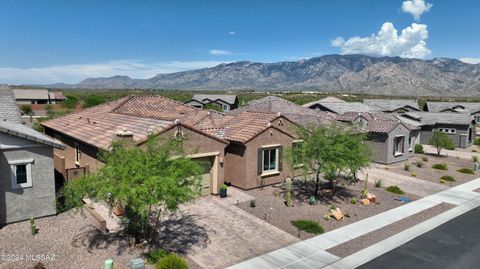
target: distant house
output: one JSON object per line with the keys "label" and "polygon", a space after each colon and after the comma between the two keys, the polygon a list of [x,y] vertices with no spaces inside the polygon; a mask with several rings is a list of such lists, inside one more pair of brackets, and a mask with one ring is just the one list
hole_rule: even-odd
{"label": "distant house", "polygon": [[54,104],[62,102],[65,98],[62,92],[58,91],[50,92],[46,89],[15,89],[13,90],[17,104],[21,105],[26,104]]}
{"label": "distant house", "polygon": [[372,155],[373,161],[377,163],[388,164],[397,162],[407,160],[414,155],[414,147],[418,142],[419,128],[413,125],[403,123],[393,116],[382,113],[372,113],[368,112],[362,113],[349,112],[335,116],[338,121],[349,123],[356,125],[368,131],[368,138],[367,142],[372,150]]}
{"label": "distant house", "polygon": [[238,108],[238,103],[239,103],[238,99],[236,95],[227,95],[207,94],[195,94],[192,99],[185,103],[198,108],[202,108],[208,105],[218,106],[222,110],[225,112]]}
{"label": "distant house", "polygon": [[449,134],[455,146],[455,147],[466,148],[471,146],[472,142],[475,138],[475,122],[474,117],[468,114],[460,113],[441,113],[419,112],[409,112],[397,117],[401,120],[406,123],[417,126],[421,128],[420,143],[423,144],[428,144],[434,130]]}
{"label": "distant house", "polygon": [[346,101],[338,102],[323,102],[322,100],[317,101],[308,103],[303,105],[303,107],[309,108],[314,110],[319,111],[329,112],[337,114],[342,114],[348,112],[371,112],[375,111],[367,105],[359,102],[344,102]]}
{"label": "distant house", "polygon": [[343,100],[333,96],[328,96],[319,100],[307,103],[302,106],[307,107],[309,107],[314,104],[319,103],[345,103],[347,102]]}
{"label": "distant house", "polygon": [[0,225],[23,220],[33,217],[41,217],[56,214],[55,183],[53,157],[53,149],[62,149],[64,145],[26,126],[22,122],[12,89],[0,89],[0,204]]}
{"label": "distant house", "polygon": [[480,124],[480,103],[466,102],[433,102],[427,101],[424,108],[424,112],[425,111],[437,113],[441,112],[462,113],[466,113],[474,116],[477,125]]}
{"label": "distant house", "polygon": [[416,100],[391,99],[364,99],[363,102],[366,105],[370,107],[374,110],[389,113],[403,113],[417,111],[422,111],[418,108],[418,104]]}

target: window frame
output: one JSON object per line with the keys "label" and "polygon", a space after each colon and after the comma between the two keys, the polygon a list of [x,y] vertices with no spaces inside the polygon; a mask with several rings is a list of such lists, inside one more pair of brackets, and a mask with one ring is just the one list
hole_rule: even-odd
{"label": "window frame", "polygon": [[454,128],[438,128],[438,131],[441,132],[449,134],[456,134],[456,129]]}
{"label": "window frame", "polygon": [[[400,156],[404,154],[405,148],[405,144],[404,146],[405,140],[405,136],[395,136],[394,138],[393,151],[393,155],[396,156]],[[397,139],[401,140],[400,141],[398,144],[399,146],[399,150],[401,150],[402,151],[397,151]]]}
{"label": "window frame", "polygon": [[222,107],[224,112],[230,111],[230,106],[227,104],[223,104]]}
{"label": "window frame", "polygon": [[[33,187],[32,178],[32,165],[34,161],[33,159],[28,159],[30,160],[23,160],[13,161],[9,162],[10,167],[11,179],[11,183],[12,189],[20,189],[29,188]],[[25,165],[26,169],[26,176],[27,182],[18,184],[17,179],[17,166],[22,166],[20,165]]]}
{"label": "window frame", "polygon": [[[279,148],[277,147],[273,148],[266,148],[262,149],[262,174],[265,174],[279,172]],[[274,151],[275,153],[275,158],[274,167],[275,168],[266,170],[265,167],[265,153],[268,152],[269,152],[268,160],[269,160],[268,164],[269,168],[272,163],[271,162],[271,152]]]}
{"label": "window frame", "polygon": [[414,150],[414,148],[416,141],[416,136],[409,136],[409,150],[410,152]]}

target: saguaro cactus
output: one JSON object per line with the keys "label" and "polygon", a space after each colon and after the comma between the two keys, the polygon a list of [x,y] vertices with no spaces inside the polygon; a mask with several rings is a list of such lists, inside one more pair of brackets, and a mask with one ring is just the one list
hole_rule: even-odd
{"label": "saguaro cactus", "polygon": [[286,178],[285,185],[286,191],[286,195],[285,200],[286,198],[286,203],[287,207],[291,207],[292,205],[291,194],[292,184],[292,180],[290,178]]}
{"label": "saguaro cactus", "polygon": [[34,217],[30,218],[31,232],[34,237],[36,234],[36,227],[34,218],[32,218]]}

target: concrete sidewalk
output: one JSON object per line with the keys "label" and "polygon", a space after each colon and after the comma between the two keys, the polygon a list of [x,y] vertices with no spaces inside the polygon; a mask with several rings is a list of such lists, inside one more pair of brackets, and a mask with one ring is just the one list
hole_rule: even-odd
{"label": "concrete sidewalk", "polygon": [[423,197],[445,190],[449,188],[448,186],[435,183],[425,180],[413,177],[403,175],[380,168],[370,168],[365,170],[358,175],[361,180],[365,180],[365,174],[368,173],[369,177],[369,182],[373,183],[377,180],[381,179],[384,186],[396,185],[406,192],[412,194]]}
{"label": "concrete sidewalk", "polygon": [[417,236],[438,226],[447,221],[480,205],[480,194],[473,190],[480,188],[480,178],[464,184],[451,188],[379,214],[312,238],[257,257],[229,267],[231,269],[262,268],[266,269],[279,268],[303,268],[307,269],[328,267],[329,268],[353,268],[367,261],[361,255],[357,253],[343,259],[331,254],[326,250],[358,237],[364,235],[439,204],[443,202],[454,204],[456,207],[399,234],[393,239],[389,238],[377,244],[367,252],[369,259],[383,254],[382,248],[391,249]]}

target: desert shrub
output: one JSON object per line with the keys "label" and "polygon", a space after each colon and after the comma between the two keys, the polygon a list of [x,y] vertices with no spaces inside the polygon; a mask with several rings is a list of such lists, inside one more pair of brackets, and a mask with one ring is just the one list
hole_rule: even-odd
{"label": "desert shrub", "polygon": [[156,249],[158,250],[154,250],[146,254],[146,263],[151,264],[157,264],[163,258],[169,254],[166,250],[160,249]]}
{"label": "desert shrub", "polygon": [[375,180],[374,185],[376,188],[381,188],[383,184],[382,179],[377,179],[379,180]]}
{"label": "desert shrub", "polygon": [[255,200],[251,200],[250,203],[250,207],[252,207],[252,208],[256,207],[256,203]]}
{"label": "desert shrub", "polygon": [[416,172],[414,172],[412,171],[410,175],[413,177],[416,177],[417,176]]}
{"label": "desert shrub", "polygon": [[475,173],[472,169],[468,168],[461,168],[456,171],[462,173],[467,174],[475,174]]}
{"label": "desert shrub", "polygon": [[411,164],[407,163],[405,163],[404,166],[404,170],[406,171],[410,171],[411,167]]}
{"label": "desert shrub", "polygon": [[417,160],[415,163],[415,164],[418,168],[422,168],[424,164],[424,162],[420,160]]}
{"label": "desert shrub", "polygon": [[395,185],[391,186],[390,186],[385,189],[387,191],[392,193],[402,195],[400,194],[404,194],[406,193],[397,186]]}
{"label": "desert shrub", "polygon": [[74,109],[75,107],[78,103],[79,102],[77,98],[73,96],[67,95],[66,94],[66,99],[61,103],[64,108],[70,109]]}
{"label": "desert shrub", "polygon": [[84,108],[92,107],[103,103],[105,102],[105,99],[101,96],[94,95],[90,95],[84,99],[84,102],[82,106]]}
{"label": "desert shrub", "polygon": [[357,199],[356,198],[352,198],[350,202],[352,203],[350,204],[357,204]]}
{"label": "desert shrub", "polygon": [[318,222],[310,220],[293,220],[295,221],[291,221],[291,224],[301,231],[304,231],[308,233],[316,234],[320,234],[324,232],[324,230],[323,228]]}
{"label": "desert shrub", "polygon": [[444,181],[447,181],[452,182],[456,181],[453,176],[445,175],[446,176],[442,176],[440,179]]}
{"label": "desert shrub", "polygon": [[445,148],[445,149],[450,150],[455,150],[455,146],[453,145],[447,145]]}
{"label": "desert shrub", "polygon": [[480,146],[480,138],[475,138],[473,142],[474,145]]}
{"label": "desert shrub", "polygon": [[446,163],[435,163],[437,164],[433,164],[432,167],[433,168],[439,170],[448,170],[448,167]]}
{"label": "desert shrub", "polygon": [[423,154],[424,152],[423,146],[420,144],[416,144],[415,147],[415,153]]}
{"label": "desert shrub", "polygon": [[428,157],[424,156],[423,158],[422,156],[422,161],[424,162],[428,162],[429,158],[428,160]]}
{"label": "desert shrub", "polygon": [[472,161],[474,162],[478,162],[479,158],[477,155],[473,155],[472,157]]}
{"label": "desert shrub", "polygon": [[155,269],[188,269],[188,263],[181,257],[175,254],[168,254],[160,260],[160,262],[156,265]]}
{"label": "desert shrub", "polygon": [[29,115],[33,113],[33,111],[31,105],[27,104],[23,105],[22,105],[20,109],[21,109],[21,110],[24,114]]}

